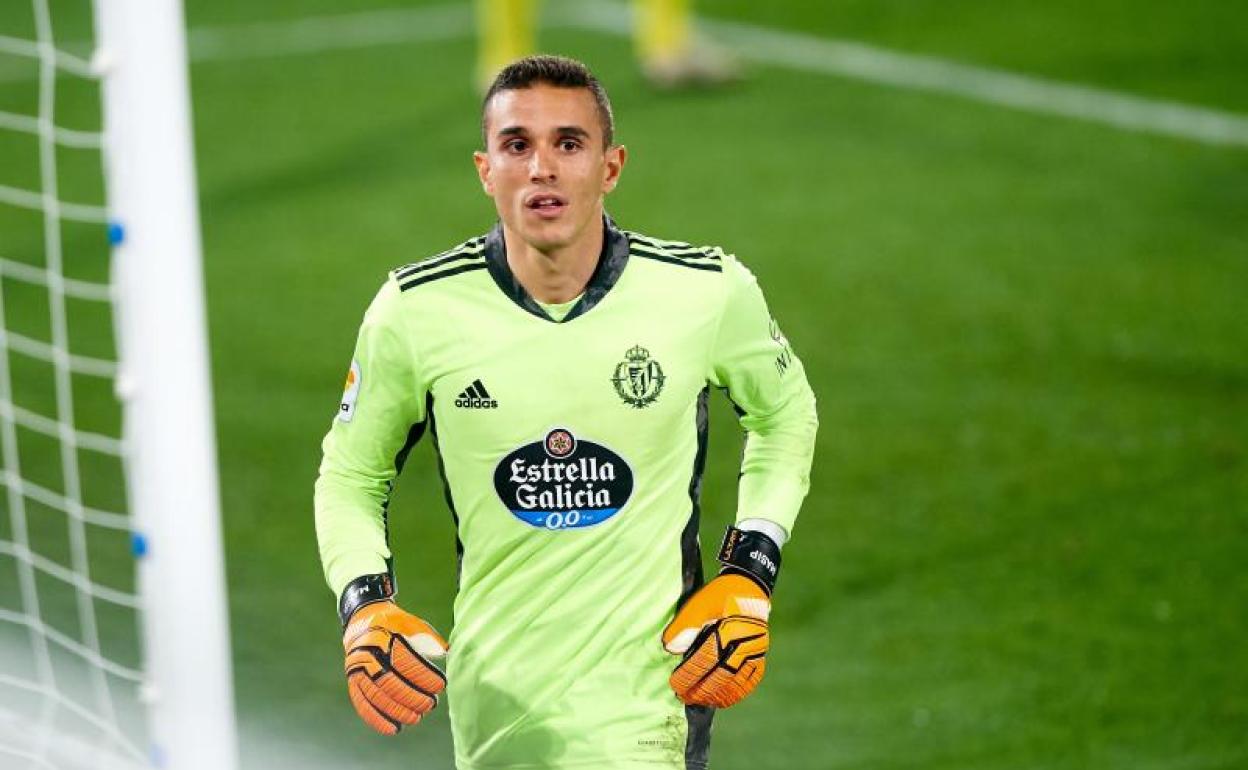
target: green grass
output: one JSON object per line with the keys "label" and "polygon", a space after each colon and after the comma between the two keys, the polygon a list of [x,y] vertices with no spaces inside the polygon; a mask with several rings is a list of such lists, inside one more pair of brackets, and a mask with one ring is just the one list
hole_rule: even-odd
{"label": "green grass", "polygon": [[[1248,764],[1248,313],[1248,154],[796,72],[759,68],[733,93],[656,96],[638,79],[626,40],[565,32],[543,36],[544,47],[587,58],[610,87],[630,161],[610,208],[620,223],[646,232],[725,245],[753,267],[814,385],[823,421],[811,495],[789,545],[773,617],[774,653],[766,683],[749,701],[717,718],[714,768],[1235,768]],[[311,522],[311,484],[361,312],[387,270],[484,230],[494,216],[469,165],[477,127],[470,40],[301,56],[198,64],[192,71],[239,713],[246,768],[308,765],[449,768],[450,744],[444,713],[393,741],[374,737],[356,722],[343,690],[332,598],[321,580]],[[1199,3],[1128,14],[1115,4],[848,3],[833,12],[721,1],[706,12],[1242,111],[1243,13]],[[391,517],[404,603],[447,630],[454,579],[454,535],[428,447],[419,448],[404,475]],[[703,536],[710,541],[732,514],[739,437],[722,402],[715,409]],[[230,3],[192,3],[191,23],[217,24],[341,11],[334,3]],[[0,207],[0,255],[40,260],[39,223]],[[5,293],[6,309],[39,333],[45,308]],[[25,150],[0,143],[0,174],[32,174]],[[0,82],[0,105],[21,103],[29,86]],[[31,398],[47,392],[29,373]],[[83,232],[72,247],[93,248]]]}
{"label": "green grass", "polygon": [[1239,75],[1248,68],[1248,31],[1242,7],[1219,0],[1198,0],[1182,3],[1133,3],[1128,0],[1053,0],[1043,3],[1014,0],[991,2],[950,2],[946,0],[843,0],[833,3],[777,2],[762,6],[749,0],[708,0],[697,5],[700,11],[715,17],[873,43],[909,52],[945,57],[963,62],[1020,71],[1050,78],[1099,85],[1155,97],[1206,104],[1243,111],[1248,110],[1248,94]]}

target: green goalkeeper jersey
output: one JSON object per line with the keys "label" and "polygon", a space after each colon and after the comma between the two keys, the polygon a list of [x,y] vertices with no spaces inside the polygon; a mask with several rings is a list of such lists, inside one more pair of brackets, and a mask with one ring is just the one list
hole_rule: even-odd
{"label": "green goalkeeper jersey", "polygon": [[603,252],[582,297],[558,322],[525,292],[508,268],[501,227],[441,255],[392,271],[365,315],[340,409],[327,436],[315,496],[317,535],[327,581],[337,596],[356,576],[388,572],[387,504],[406,455],[421,436],[429,433],[438,454],[458,535],[460,571],[447,666],[450,715],[459,770],[563,768],[640,769],[706,767],[711,710],[683,706],[668,687],[668,676],[678,661],[663,650],[659,635],[679,603],[702,583],[698,535],[698,500],[707,441],[707,394],[711,386],[728,392],[747,434],[739,486],[738,519],[763,517],[791,530],[807,488],[816,429],[815,403],[801,364],[770,315],[754,276],[730,254],[619,230],[606,218]]}

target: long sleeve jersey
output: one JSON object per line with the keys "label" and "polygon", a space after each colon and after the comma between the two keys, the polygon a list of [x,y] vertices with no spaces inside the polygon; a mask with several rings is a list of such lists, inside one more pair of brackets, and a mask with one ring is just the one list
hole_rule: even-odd
{"label": "long sleeve jersey", "polygon": [[736,518],[764,518],[791,530],[808,487],[817,422],[813,395],[799,360],[773,320],[753,274],[724,251],[620,231],[607,217],[599,263],[581,299],[558,322],[526,293],[508,267],[501,227],[435,257],[393,270],[365,314],[338,414],[323,444],[324,455],[315,489],[316,526],[325,576],[336,596],[355,577],[391,569],[386,512],[396,479],[412,446],[426,434],[434,442],[457,529],[460,570],[447,668],[450,716],[459,770],[596,768],[622,770],[706,767],[710,709],[682,706],[666,683],[675,662],[658,640],[676,607],[702,583],[698,534],[699,496],[707,442],[707,397],[711,388],[726,390],[746,432]]}

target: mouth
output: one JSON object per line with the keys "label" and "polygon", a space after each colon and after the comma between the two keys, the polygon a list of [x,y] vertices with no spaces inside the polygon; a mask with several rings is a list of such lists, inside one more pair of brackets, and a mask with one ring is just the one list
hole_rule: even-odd
{"label": "mouth", "polygon": [[567,201],[561,196],[551,193],[536,193],[527,197],[524,202],[525,208],[543,218],[554,218],[563,212],[567,207]]}

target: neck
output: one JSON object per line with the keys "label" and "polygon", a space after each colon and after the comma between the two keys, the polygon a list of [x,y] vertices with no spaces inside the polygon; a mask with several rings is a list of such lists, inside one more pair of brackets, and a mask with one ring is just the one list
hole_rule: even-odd
{"label": "neck", "polygon": [[531,297],[544,304],[556,304],[570,301],[582,293],[594,273],[603,247],[604,236],[601,211],[572,242],[549,250],[542,250],[526,242],[504,224],[503,231],[507,262],[515,278]]}

